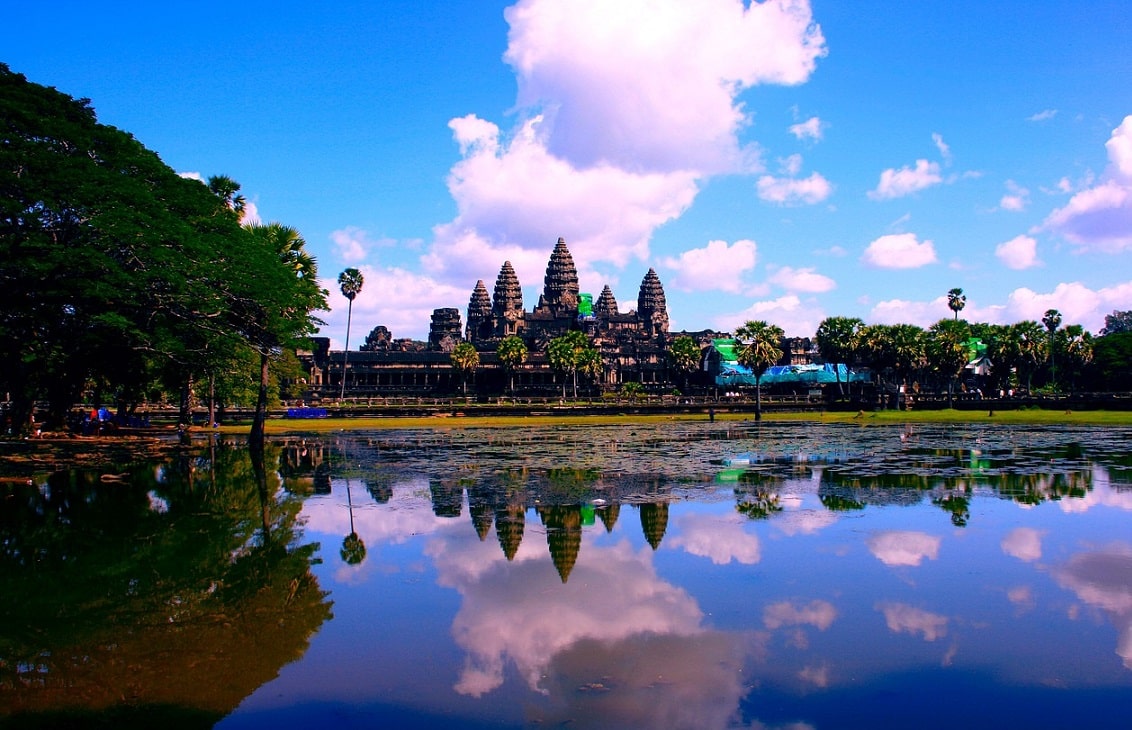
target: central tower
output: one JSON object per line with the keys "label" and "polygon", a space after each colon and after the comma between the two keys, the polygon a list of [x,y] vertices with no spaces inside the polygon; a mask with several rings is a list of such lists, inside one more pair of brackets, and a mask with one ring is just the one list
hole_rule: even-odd
{"label": "central tower", "polygon": [[579,284],[576,266],[563,238],[560,236],[549,260],[544,281],[544,291],[540,297],[536,312],[546,313],[556,317],[565,315],[570,317],[577,315],[579,296]]}

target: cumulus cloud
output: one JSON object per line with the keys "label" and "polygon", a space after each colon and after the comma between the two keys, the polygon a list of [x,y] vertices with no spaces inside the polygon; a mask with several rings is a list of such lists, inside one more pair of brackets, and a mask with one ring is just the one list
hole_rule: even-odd
{"label": "cumulus cloud", "polygon": [[870,536],[866,542],[868,548],[873,555],[887,566],[919,566],[924,558],[935,560],[938,556],[941,541],[940,537],[917,531],[886,531]]}
{"label": "cumulus cloud", "polygon": [[948,621],[947,617],[905,604],[899,603],[881,603],[877,607],[885,616],[887,626],[893,633],[901,633],[920,634],[925,641],[931,642],[946,636]]}
{"label": "cumulus cloud", "polygon": [[785,266],[778,269],[769,277],[768,281],[789,291],[811,293],[821,293],[830,291],[836,287],[836,282],[829,277],[817,273],[813,267],[797,269]]}
{"label": "cumulus cloud", "polygon": [[730,244],[721,240],[710,241],[705,247],[685,251],[677,257],[666,257],[661,260],[661,265],[676,272],[670,286],[687,291],[719,290],[736,293],[743,289],[743,275],[754,268],[757,261],[757,245],[754,241],[743,239]]}
{"label": "cumulus cloud", "polygon": [[789,127],[789,131],[798,139],[803,141],[808,140],[821,141],[823,134],[823,125],[820,119],[815,116],[803,122],[798,123]]}
{"label": "cumulus cloud", "polygon": [[861,258],[862,262],[871,267],[891,269],[903,269],[916,268],[938,262],[933,242],[929,240],[919,241],[915,234],[909,233],[885,235],[871,242]]}
{"label": "cumulus cloud", "polygon": [[1016,528],[1006,535],[1000,543],[1003,552],[1025,562],[1032,562],[1040,559],[1042,552],[1041,544],[1042,532],[1032,528]]}
{"label": "cumulus cloud", "polygon": [[[1079,282],[1060,283],[1050,292],[1037,292],[1025,287],[1012,290],[1003,303],[980,306],[970,299],[962,314],[968,321],[1007,324],[1028,320],[1040,321],[1046,310],[1055,308],[1061,312],[1066,323],[1081,324],[1087,331],[1098,332],[1104,325],[1104,317],[1113,311],[1132,309],[1132,280],[1094,290]],[[884,300],[873,305],[868,318],[868,322],[884,324],[908,323],[926,327],[948,315],[946,296],[942,295],[929,301],[915,301],[898,299]]]}
{"label": "cumulus cloud", "polygon": [[[471,288],[451,286],[435,279],[400,268],[365,265],[358,267],[363,276],[364,282],[362,289],[353,302],[351,349],[356,350],[370,330],[379,325],[387,326],[394,338],[412,337],[421,338],[427,333],[421,333],[422,322],[426,328],[437,302],[450,302],[449,306],[465,306],[471,293]],[[328,299],[331,311],[322,316],[326,323],[320,332],[332,339],[332,348],[341,349],[344,345],[344,338],[348,311],[347,300],[341,293],[335,277],[320,278],[319,285],[329,292]]]}
{"label": "cumulus cloud", "polygon": [[434,229],[435,243],[422,261],[431,275],[446,281],[466,281],[468,261],[511,259],[522,282],[540,279],[548,248],[560,235],[567,238],[584,286],[601,288],[602,280],[586,281],[597,261],[619,268],[647,256],[650,237],[657,227],[683,213],[691,205],[702,182],[714,174],[761,172],[759,149],[740,145],[738,135],[749,123],[738,96],[745,89],[758,84],[797,84],[805,81],[826,49],[820,28],[813,23],[808,2],[776,0],[748,5],[738,0],[710,0],[692,5],[676,0],[622,2],[522,0],[504,12],[510,27],[505,60],[516,72],[519,87],[516,129],[507,133],[491,122],[470,114],[449,123],[462,156],[449,175],[448,186],[459,210],[455,219]]}
{"label": "cumulus cloud", "polygon": [[828,198],[832,191],[832,185],[819,173],[815,172],[806,178],[775,177],[768,175],[760,177],[757,183],[757,190],[760,199],[782,205],[805,204],[813,204],[823,201]]}
{"label": "cumulus cloud", "polygon": [[1116,253],[1132,248],[1132,114],[1113,131],[1106,145],[1109,162],[1108,170],[1100,183],[1077,192],[1064,207],[1054,210],[1045,220],[1044,227],[1075,245],[1078,251],[1093,251]]}
{"label": "cumulus cloud", "polygon": [[1047,109],[1034,114],[1027,118],[1027,121],[1036,122],[1046,121],[1057,115],[1058,110],[1054,109]]}
{"label": "cumulus cloud", "polygon": [[1007,180],[1006,185],[1008,191],[1000,200],[999,207],[1003,210],[1014,212],[1019,212],[1025,210],[1029,201],[1029,190],[1020,186],[1012,180]]}
{"label": "cumulus cloud", "polygon": [[333,231],[330,235],[331,241],[335,247],[338,260],[348,264],[356,264],[365,260],[374,248],[392,245],[394,242],[387,239],[373,240],[365,230],[352,226],[348,226],[345,228]]}
{"label": "cumulus cloud", "polygon": [[881,173],[880,180],[876,189],[868,193],[869,197],[875,200],[883,200],[903,197],[921,190],[941,183],[940,167],[938,163],[924,159],[918,159],[914,169],[906,166],[898,170],[891,168],[885,170]]}
{"label": "cumulus cloud", "polygon": [[821,308],[812,302],[803,302],[796,294],[788,294],[773,300],[756,302],[742,311],[723,315],[714,320],[713,326],[721,330],[733,330],[749,320],[764,320],[783,328],[787,336],[809,337],[813,335],[818,325],[825,315]]}
{"label": "cumulus cloud", "polygon": [[1020,235],[1010,240],[999,244],[995,250],[995,254],[1002,264],[1011,269],[1020,270],[1030,268],[1039,264],[1036,251],[1037,241],[1031,237],[1024,235]]}

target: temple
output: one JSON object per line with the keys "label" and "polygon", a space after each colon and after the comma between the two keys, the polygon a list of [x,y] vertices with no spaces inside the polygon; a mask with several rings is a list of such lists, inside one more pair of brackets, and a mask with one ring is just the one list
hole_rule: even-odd
{"label": "temple", "polygon": [[[345,377],[346,393],[354,397],[377,397],[393,395],[446,395],[457,391],[459,377],[452,367],[451,352],[462,340],[474,345],[480,360],[472,386],[478,395],[502,394],[553,395],[561,385],[545,354],[550,341],[570,331],[581,331],[601,356],[602,372],[585,384],[599,391],[613,390],[628,382],[639,383],[645,391],[668,392],[679,382],[685,387],[711,387],[712,381],[700,366],[692,377],[676,375],[668,358],[668,346],[680,334],[692,337],[701,350],[701,362],[711,362],[707,355],[721,333],[710,331],[670,333],[666,296],[659,277],[651,267],[640,282],[635,308],[622,312],[608,284],[596,298],[580,291],[577,268],[564,238],[559,238],[548,260],[541,294],[534,308],[525,310],[521,285],[511,261],[503,262],[491,292],[483,280],[476,281],[467,306],[465,325],[457,308],[441,308],[433,311],[427,342],[393,338],[387,327],[379,325],[369,333],[359,352],[330,352],[328,338],[316,338],[314,351],[301,354],[312,397],[336,393]],[[526,362],[508,373],[495,353],[501,341],[513,335],[522,339],[529,353]],[[809,359],[809,340],[794,345],[791,359]]]}

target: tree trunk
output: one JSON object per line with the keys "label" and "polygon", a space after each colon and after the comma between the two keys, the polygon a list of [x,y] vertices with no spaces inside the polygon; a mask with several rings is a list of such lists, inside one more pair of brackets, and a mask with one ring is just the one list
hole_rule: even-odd
{"label": "tree trunk", "polygon": [[762,417],[761,404],[761,377],[756,377],[756,404],[755,421],[761,421]]}
{"label": "tree trunk", "polygon": [[191,398],[193,379],[189,374],[182,385],[180,397],[179,416],[178,421],[180,425],[186,426],[191,426],[192,421],[191,412]]}
{"label": "tree trunk", "polygon": [[215,389],[215,374],[210,372],[209,377],[209,425],[210,429],[216,422]]}
{"label": "tree trunk", "polygon": [[267,393],[269,369],[269,358],[267,352],[261,352],[260,379],[256,408],[249,436],[249,445],[252,450],[262,452],[265,444],[265,426],[267,403]]}

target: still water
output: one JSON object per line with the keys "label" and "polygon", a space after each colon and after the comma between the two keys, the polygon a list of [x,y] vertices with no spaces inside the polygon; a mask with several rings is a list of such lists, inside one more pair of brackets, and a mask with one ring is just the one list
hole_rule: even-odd
{"label": "still water", "polygon": [[218,443],[168,461],[100,472],[58,472],[28,485],[2,484],[0,592],[0,723],[7,726],[322,727],[815,728],[1126,727],[1132,712],[1132,430],[1115,428],[674,423],[660,426],[400,430],[294,437],[271,445],[262,466],[237,444]]}

